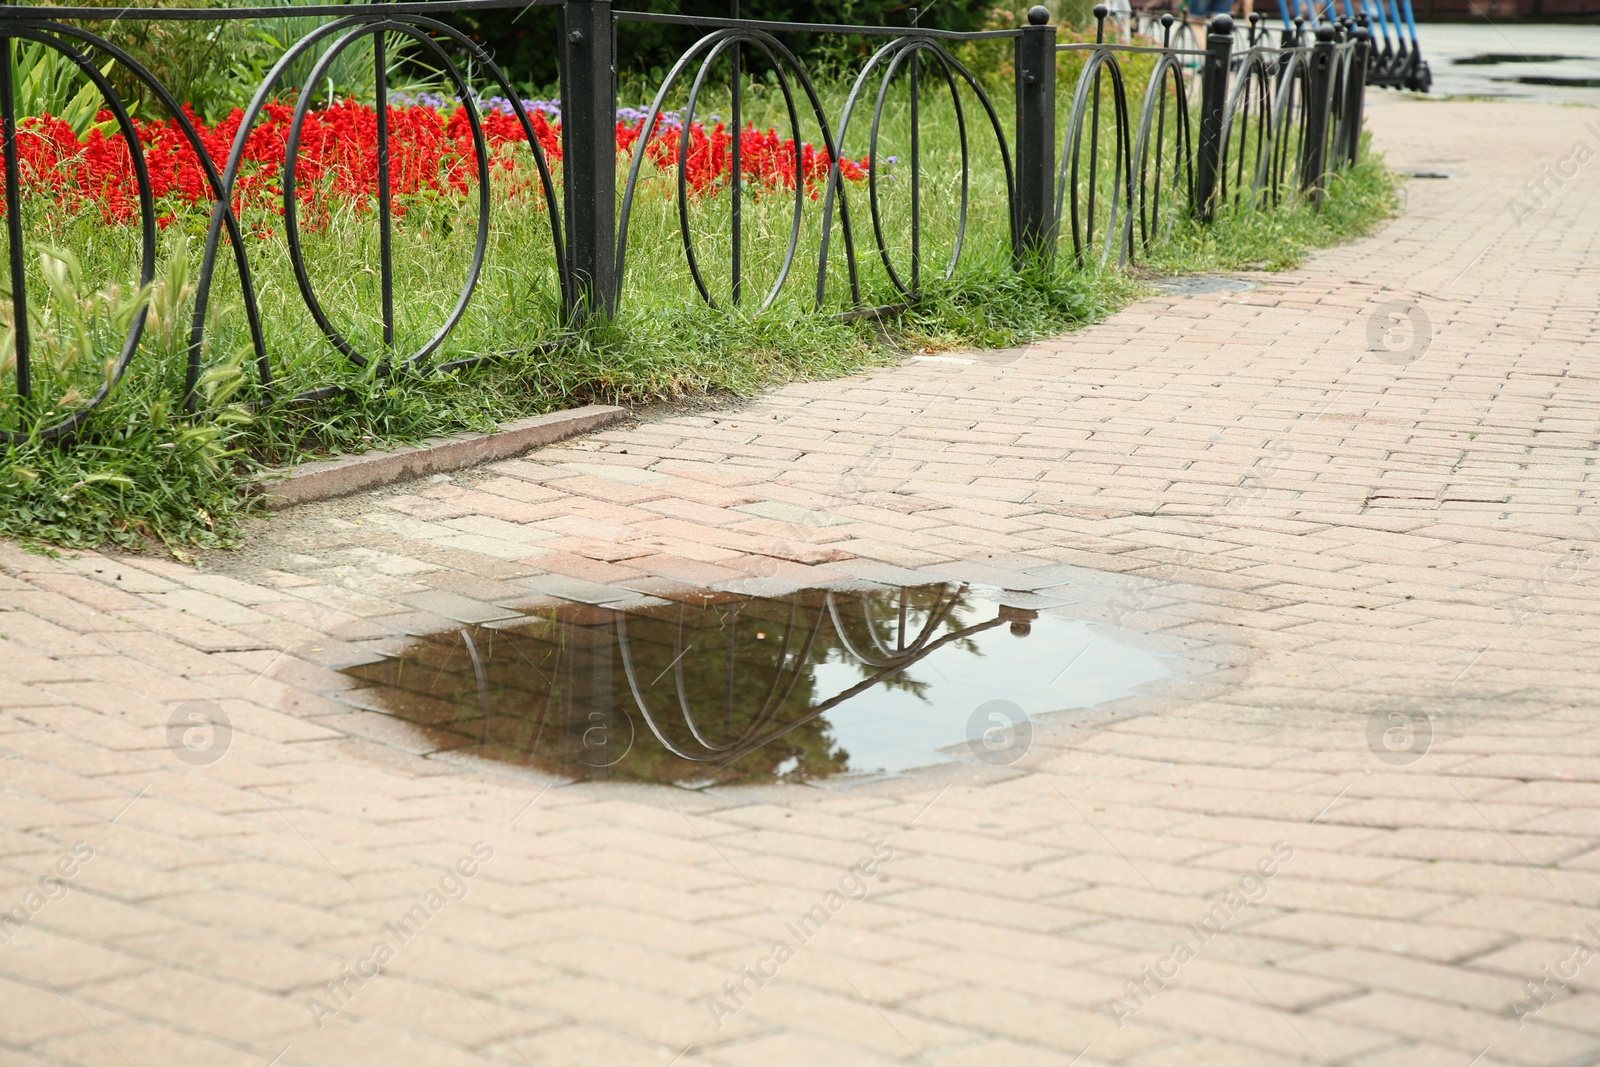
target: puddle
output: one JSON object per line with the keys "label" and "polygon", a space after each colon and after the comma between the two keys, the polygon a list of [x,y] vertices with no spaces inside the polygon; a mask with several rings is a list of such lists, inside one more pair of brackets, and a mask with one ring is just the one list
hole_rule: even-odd
{"label": "puddle", "polygon": [[1256,288],[1255,283],[1241,279],[1202,275],[1200,276],[1178,276],[1150,279],[1146,284],[1151,288],[1159,292],[1172,295],[1195,295],[1230,292],[1244,292]]}
{"label": "puddle", "polygon": [[670,601],[647,597],[627,610],[578,604],[418,639],[400,657],[347,670],[367,685],[345,695],[352,704],[412,722],[437,751],[463,751],[577,779],[617,778],[698,786],[721,782],[800,781],[839,775],[880,775],[960,759],[1007,765],[1026,753],[1039,715],[1083,709],[1129,695],[1141,684],[1169,676],[1167,658],[1142,646],[1136,633],[1073,616],[1072,586],[1039,593],[1003,593],[951,582],[904,587],[865,586],[802,589],[779,598],[691,591]]}
{"label": "puddle", "polygon": [[1572,88],[1600,88],[1600,77],[1567,77],[1548,75],[1523,75],[1514,77],[1496,78],[1492,80],[1504,82],[1514,82],[1518,84]]}
{"label": "puddle", "polygon": [[1554,62],[1585,61],[1587,57],[1574,55],[1505,53],[1486,53],[1456,58],[1451,61],[1457,65],[1489,65],[1531,63],[1549,63]]}

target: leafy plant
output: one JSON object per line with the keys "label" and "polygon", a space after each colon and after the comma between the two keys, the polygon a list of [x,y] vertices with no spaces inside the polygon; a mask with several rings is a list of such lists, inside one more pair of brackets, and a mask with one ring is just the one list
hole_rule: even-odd
{"label": "leafy plant", "polygon": [[[277,92],[285,96],[305,90],[329,104],[347,97],[370,103],[375,97],[375,37],[361,36],[335,56],[318,85],[307,85],[317,64],[345,35],[341,33],[325,36],[290,63],[278,82]],[[254,20],[252,28],[254,47],[241,52],[230,71],[241,98],[247,98],[263,83],[275,63],[297,44],[327,23],[326,18],[291,15],[294,5],[290,0],[273,0],[287,12],[282,17]],[[416,93],[444,88],[444,78],[415,56],[418,49],[415,39],[404,34],[385,34],[387,84],[391,92]]]}
{"label": "leafy plant", "polygon": [[[79,434],[66,442],[43,440],[39,429],[81,398],[67,394],[32,421],[25,441],[0,448],[0,536],[72,547],[142,547],[154,540],[181,554],[185,546],[225,544],[248,503],[237,491],[246,458],[238,447],[253,418],[235,399],[245,381],[238,355],[209,369],[198,386],[209,417],[195,423],[183,416],[172,381],[160,373],[130,379],[112,393]],[[186,335],[180,310],[192,295],[187,254],[168,256],[154,285],[128,293],[113,285],[89,292],[80,258],[64,248],[35,246],[40,272],[50,299],[30,303],[30,323],[36,327],[30,352],[58,377],[73,362],[99,363],[108,334],[119,337],[140,309],[149,310],[147,337],[170,353],[178,352]],[[15,312],[7,288],[2,313],[9,324]],[[14,360],[14,331],[4,341],[6,356]]]}
{"label": "leafy plant", "polygon": [[[42,383],[35,407],[45,422],[83,401],[86,389],[67,387],[80,363],[89,363],[94,384],[110,385],[114,370],[114,357],[98,359],[96,354],[106,352],[108,338],[123,335],[149,298],[150,290],[145,287],[127,294],[120,286],[108,287],[86,297],[81,294],[84,272],[78,256],[70,249],[34,243],[38,273],[52,299],[28,302],[29,358]],[[17,363],[17,323],[9,273],[0,278],[0,320],[6,328],[0,339],[0,370],[10,371]],[[52,401],[51,387],[60,392]]]}
{"label": "leafy plant", "polygon": [[[208,117],[220,115],[233,106],[236,88],[230,74],[235,58],[260,46],[254,41],[248,20],[148,20],[113,18],[82,23],[87,28],[127,51],[180,101],[188,102],[197,112]],[[155,115],[163,109],[133,72],[118,67],[110,78],[122,99],[136,103],[144,114]],[[207,0],[175,0],[168,7],[208,7]],[[86,0],[86,6],[117,8],[124,6],[113,0]]]}
{"label": "leafy plant", "polygon": [[[21,116],[53,115],[67,122],[75,132],[83,135],[96,126],[95,116],[103,105],[99,91],[66,55],[42,42],[14,38],[10,43],[16,113]],[[115,67],[115,60],[109,60],[99,69],[101,74],[109,76]],[[114,121],[99,124],[102,129],[114,128]]]}

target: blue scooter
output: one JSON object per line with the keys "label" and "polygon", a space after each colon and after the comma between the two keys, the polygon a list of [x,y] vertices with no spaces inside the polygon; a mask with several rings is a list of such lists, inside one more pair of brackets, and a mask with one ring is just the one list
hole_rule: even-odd
{"label": "blue scooter", "polygon": [[1426,93],[1431,87],[1432,79],[1430,67],[1421,55],[1412,5],[1412,0],[1402,0],[1406,24],[1408,28],[1412,46],[1403,72],[1402,83],[1405,87],[1414,91]]}

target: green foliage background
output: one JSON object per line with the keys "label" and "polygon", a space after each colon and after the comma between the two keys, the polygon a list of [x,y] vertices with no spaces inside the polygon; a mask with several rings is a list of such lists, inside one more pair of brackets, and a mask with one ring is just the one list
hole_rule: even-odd
{"label": "green foliage background", "polygon": [[[453,13],[444,19],[481,43],[516,82],[534,87],[553,87],[558,77],[554,44],[559,38],[557,8]],[[911,5],[895,0],[743,0],[738,7],[741,18],[860,25],[908,25]],[[693,28],[657,24],[623,23],[618,28],[618,65],[622,73],[659,79],[702,34]],[[949,30],[982,29],[992,16],[990,0],[936,0],[922,24]],[[837,66],[869,47],[865,42],[842,43],[816,35],[785,35],[784,43],[810,63]],[[731,3],[712,0],[625,0],[614,5],[616,9],[668,14],[726,17],[732,13]]]}

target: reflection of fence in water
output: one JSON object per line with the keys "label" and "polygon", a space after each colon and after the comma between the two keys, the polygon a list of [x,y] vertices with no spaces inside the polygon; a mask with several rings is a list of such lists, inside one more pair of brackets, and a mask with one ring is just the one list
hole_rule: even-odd
{"label": "reflection of fence in water", "polygon": [[[967,587],[940,584],[897,590],[837,591],[813,589],[767,600],[716,593],[700,603],[683,602],[622,611],[576,604],[520,623],[424,637],[400,658],[350,671],[376,688],[358,694],[359,703],[412,722],[440,749],[472,748],[483,755],[586,778],[613,776],[675,781],[733,776],[742,779],[773,777],[780,767],[796,777],[820,777],[846,769],[849,757],[830,738],[827,712],[877,685],[919,691],[904,671],[936,652],[1008,622],[1015,635],[1026,635],[1033,612],[1002,608],[992,618],[971,622]],[[851,663],[861,679],[837,692],[818,692],[815,671],[824,663]]]}

